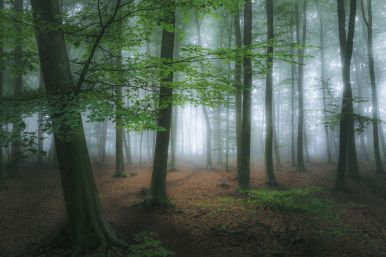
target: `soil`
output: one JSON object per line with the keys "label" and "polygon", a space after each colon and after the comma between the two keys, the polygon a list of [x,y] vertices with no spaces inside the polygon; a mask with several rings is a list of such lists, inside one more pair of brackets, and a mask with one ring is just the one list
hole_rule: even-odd
{"label": "soil", "polygon": [[[235,171],[227,172],[220,168],[209,170],[198,167],[189,162],[178,166],[177,171],[168,173],[167,188],[169,197],[177,207],[166,210],[146,210],[134,205],[143,201],[150,183],[151,173],[150,167],[127,166],[128,177],[120,179],[113,178],[114,168],[112,164],[95,166],[95,175],[100,195],[107,218],[122,237],[130,240],[138,233],[145,231],[153,232],[166,248],[174,252],[179,257],[249,257],[264,256],[335,257],[379,257],[386,256],[386,178],[373,175],[374,167],[368,163],[360,166],[365,176],[360,180],[349,182],[350,192],[336,193],[332,191],[335,179],[334,166],[319,163],[307,164],[307,172],[299,173],[294,168],[285,166],[277,169],[277,178],[285,188],[311,186],[317,186],[325,189],[320,195],[333,203],[334,212],[339,213],[340,218],[338,225],[319,220],[311,221],[310,217],[299,215],[292,219],[297,234],[292,234],[291,244],[285,244],[273,238],[272,232],[267,227],[275,229],[274,218],[270,211],[243,205],[243,196],[236,194],[237,184],[235,177]],[[0,193],[0,257],[28,256],[27,249],[53,234],[62,225],[64,218],[64,209],[59,175],[56,170],[48,168],[33,168],[25,166],[22,171],[20,180],[8,181],[8,188]],[[252,185],[256,188],[264,187],[264,175],[263,168],[256,165],[252,171]],[[56,256],[52,252],[49,257]],[[261,226],[252,224],[266,224]]]}

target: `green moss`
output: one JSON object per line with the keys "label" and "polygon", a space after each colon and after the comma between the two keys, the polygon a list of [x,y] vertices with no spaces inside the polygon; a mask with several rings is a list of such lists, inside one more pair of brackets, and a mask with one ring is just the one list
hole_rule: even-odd
{"label": "green moss", "polygon": [[134,242],[129,248],[129,253],[125,256],[130,257],[166,257],[175,256],[175,254],[171,251],[163,247],[161,242],[155,239],[153,234],[148,232],[142,232],[135,237]]}

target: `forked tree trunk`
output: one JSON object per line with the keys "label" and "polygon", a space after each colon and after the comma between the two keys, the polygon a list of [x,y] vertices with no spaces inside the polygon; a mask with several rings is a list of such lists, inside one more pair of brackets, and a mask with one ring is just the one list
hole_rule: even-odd
{"label": "forked tree trunk", "polygon": [[[339,155],[336,185],[336,190],[341,191],[346,190],[346,168],[347,164],[352,175],[357,173],[358,169],[354,170],[357,166],[353,119],[353,112],[352,93],[350,71],[351,62],[353,50],[353,43],[355,30],[356,8],[357,4],[356,0],[350,0],[350,7],[348,27],[346,25],[346,17],[345,0],[337,0],[339,36],[341,55],[343,84],[342,110],[340,124],[340,132]],[[347,28],[347,34],[346,31],[346,26]]]}
{"label": "forked tree trunk", "polygon": [[[98,195],[84,134],[81,115],[65,111],[69,108],[77,108],[78,103],[73,101],[69,102],[64,100],[69,94],[73,94],[74,86],[62,28],[60,8],[58,0],[32,0],[31,2],[36,30],[36,36],[46,93],[48,97],[54,97],[56,106],[50,106],[53,126],[61,130],[53,132],[58,158],[66,212],[66,223],[61,233],[67,238],[67,243],[72,246],[72,256],[76,256],[93,247],[106,247],[112,244],[119,244],[120,242],[110,227],[103,214],[100,200]],[[70,126],[62,123],[63,119],[70,119],[74,122]],[[58,104],[63,108],[58,109]],[[48,23],[52,26],[44,26]]]}

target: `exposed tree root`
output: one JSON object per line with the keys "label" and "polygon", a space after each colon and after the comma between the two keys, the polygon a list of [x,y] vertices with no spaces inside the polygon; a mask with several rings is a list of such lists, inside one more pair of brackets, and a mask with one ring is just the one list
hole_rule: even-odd
{"label": "exposed tree root", "polygon": [[[28,256],[36,257],[41,255],[45,250],[54,249],[70,249],[64,253],[63,256],[68,257],[78,257],[82,256],[91,250],[100,249],[101,252],[108,254],[110,251],[111,247],[115,247],[128,248],[129,244],[122,240],[117,237],[113,232],[109,231],[102,237],[100,235],[91,240],[89,233],[85,233],[81,236],[75,238],[71,238],[69,233],[65,229],[61,229],[55,236],[45,240],[37,246],[33,248],[28,250]],[[85,240],[81,239],[88,238]]]}

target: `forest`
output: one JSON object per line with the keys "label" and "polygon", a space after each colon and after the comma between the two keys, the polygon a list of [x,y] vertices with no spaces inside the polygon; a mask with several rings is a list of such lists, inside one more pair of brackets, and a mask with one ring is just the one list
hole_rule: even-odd
{"label": "forest", "polygon": [[386,257],[386,100],[386,23],[386,2],[380,0],[35,0],[0,0],[0,257],[336,257]]}

